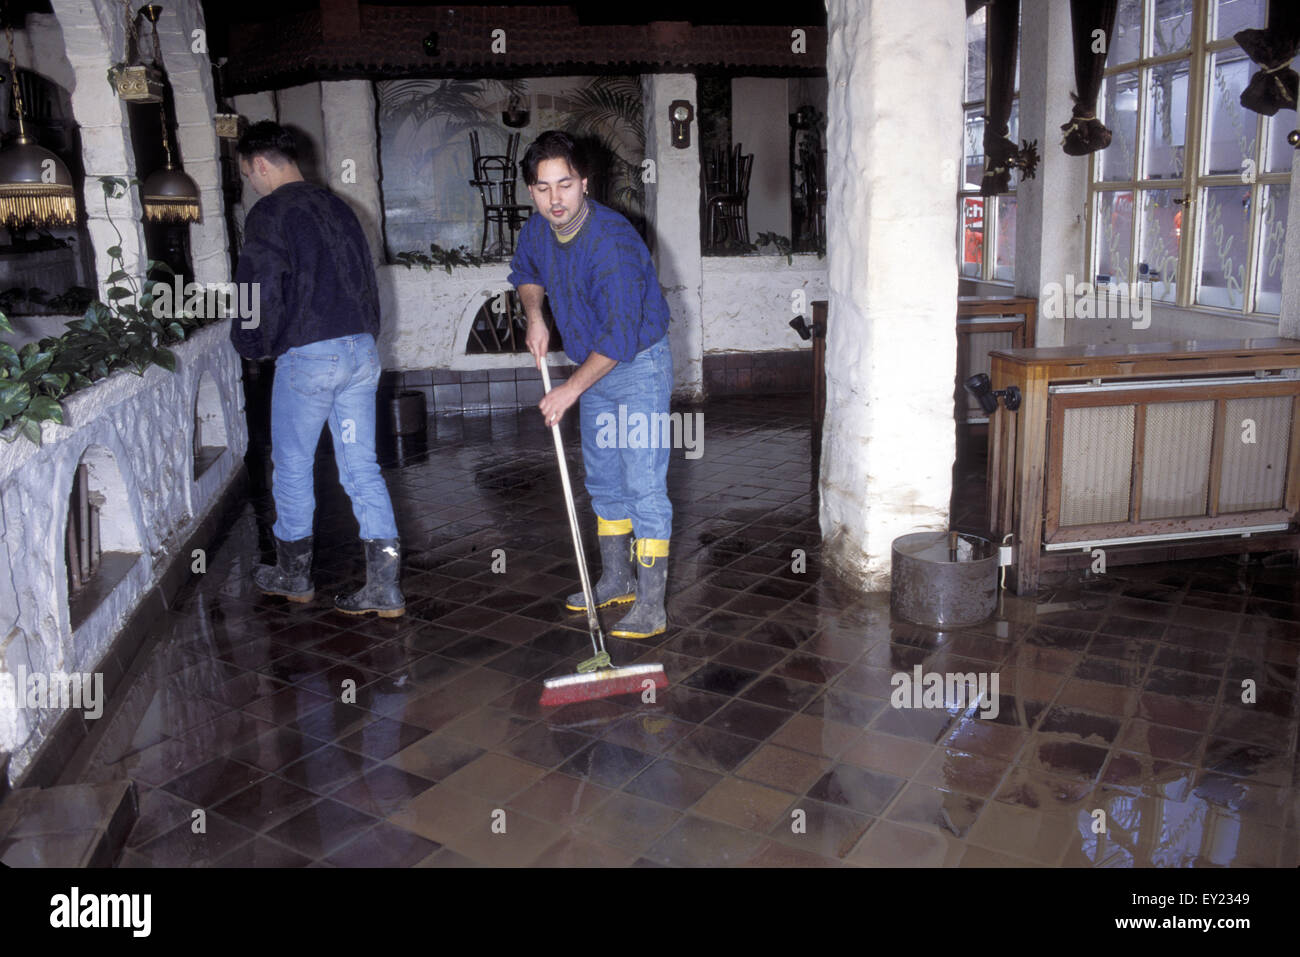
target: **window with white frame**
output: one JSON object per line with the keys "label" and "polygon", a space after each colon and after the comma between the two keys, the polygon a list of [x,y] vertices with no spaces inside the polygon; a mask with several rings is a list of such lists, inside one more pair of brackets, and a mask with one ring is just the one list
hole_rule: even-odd
{"label": "window with white frame", "polygon": [[[981,7],[966,20],[966,47],[967,51],[963,110],[964,116],[962,180],[958,198],[958,221],[960,232],[958,250],[961,275],[973,279],[1011,282],[1014,278],[1016,211],[1015,185],[1019,180],[1019,170],[1011,171],[1012,191],[993,197],[980,196],[980,187],[985,161],[983,146],[985,103],[986,49],[986,7]],[[1017,55],[1016,97],[1012,101],[1008,136],[1013,142],[1018,140],[1018,121],[1019,59]]]}
{"label": "window with white frame", "polygon": [[1265,27],[1267,0],[1120,0],[1099,106],[1102,120],[1113,132],[1112,145],[1093,155],[1089,194],[1089,264],[1098,283],[1144,283],[1153,301],[1246,314],[1278,315],[1293,149],[1286,140],[1296,114],[1286,110],[1269,119],[1244,108],[1238,98],[1258,68],[1232,39],[1238,30]]}

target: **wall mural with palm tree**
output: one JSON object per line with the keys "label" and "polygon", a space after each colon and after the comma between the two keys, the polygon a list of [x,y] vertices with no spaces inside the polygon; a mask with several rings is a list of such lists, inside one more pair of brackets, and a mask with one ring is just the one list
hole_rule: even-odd
{"label": "wall mural with palm tree", "polygon": [[[432,244],[449,251],[464,246],[472,256],[479,254],[484,223],[479,191],[469,183],[474,178],[470,133],[477,134],[482,154],[506,154],[509,135],[520,132],[519,159],[530,142],[545,129],[562,128],[576,136],[589,155],[591,195],[624,213],[641,230],[644,226],[644,188],[640,178],[645,149],[639,77],[605,76],[601,77],[558,77],[506,80],[421,79],[385,81],[376,84],[387,256],[393,262],[402,252],[427,252]],[[530,202],[520,174],[517,189],[517,202]]]}

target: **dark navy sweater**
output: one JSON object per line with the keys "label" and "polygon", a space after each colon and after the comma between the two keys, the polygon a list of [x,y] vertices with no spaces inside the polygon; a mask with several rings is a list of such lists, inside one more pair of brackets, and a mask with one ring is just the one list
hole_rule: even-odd
{"label": "dark navy sweater", "polygon": [[377,281],[368,243],[355,215],[345,202],[324,187],[306,182],[285,183],[257,202],[248,212],[236,275],[237,283],[259,283],[259,326],[245,330],[239,317],[231,321],[231,340],[238,353],[249,358],[277,357],[290,348],[313,342],[364,333],[378,335],[380,323]]}
{"label": "dark navy sweater", "polygon": [[543,286],[563,340],[566,355],[579,364],[593,351],[620,362],[633,360],[639,352],[658,342],[667,332],[670,315],[647,246],[624,216],[587,197],[590,213],[575,237],[561,244],[543,215],[530,216],[521,230],[509,280],[514,285],[535,284]]}

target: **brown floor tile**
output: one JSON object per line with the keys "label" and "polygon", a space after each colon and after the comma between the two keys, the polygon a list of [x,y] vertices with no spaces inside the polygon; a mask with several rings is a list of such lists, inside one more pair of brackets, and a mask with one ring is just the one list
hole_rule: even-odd
{"label": "brown floor tile", "polygon": [[838,722],[805,714],[796,714],[771,737],[770,743],[798,750],[821,757],[837,758],[862,734],[858,728]]}
{"label": "brown floor tile", "polygon": [[1038,864],[1055,865],[1076,833],[1076,821],[1072,815],[1043,813],[994,801],[988,803],[966,837],[970,844],[1012,856],[1025,858]]}
{"label": "brown floor tile", "polygon": [[405,808],[390,815],[388,821],[429,840],[446,845],[461,835],[472,831],[490,833],[495,819],[499,821],[499,815],[494,817],[494,811],[501,810],[496,802],[452,788],[440,783],[408,803]]}
{"label": "brown floor tile", "polygon": [[512,798],[508,807],[521,811],[534,818],[566,827],[573,827],[615,792],[595,784],[554,771],[542,778],[526,790]]}
{"label": "brown floor tile", "polygon": [[935,750],[932,744],[867,730],[841,755],[841,760],[857,766],[901,777],[910,777],[921,768]]}
{"label": "brown floor tile", "polygon": [[377,822],[374,817],[332,799],[325,799],[269,830],[266,836],[312,859],[323,858],[362,833]]}
{"label": "brown floor tile", "polygon": [[333,851],[325,860],[337,867],[389,868],[413,866],[430,857],[440,849],[437,843],[429,841],[403,829],[381,822],[355,839]]}
{"label": "brown floor tile", "polygon": [[648,767],[624,786],[625,792],[682,810],[689,808],[720,780],[720,775],[714,772],[680,763],[664,757]]}
{"label": "brown floor tile", "polygon": [[829,759],[819,758],[773,744],[762,747],[734,772],[738,777],[752,780],[783,791],[802,794],[832,766],[833,762]]}
{"label": "brown floor tile", "polygon": [[631,864],[636,857],[630,852],[584,840],[573,835],[566,835],[546,849],[543,853],[532,862],[532,866],[539,867],[569,868],[578,867],[598,867],[602,868],[625,867]]}
{"label": "brown floor tile", "polygon": [[781,819],[794,800],[791,794],[748,781],[743,781],[733,778],[723,778],[693,807],[693,814],[721,821],[746,830],[754,830],[766,833]]}
{"label": "brown floor tile", "polygon": [[476,759],[483,753],[483,749],[467,742],[437,733],[423,738],[389,758],[386,762],[407,771],[428,778],[433,781],[440,781]]}
{"label": "brown floor tile", "polygon": [[433,786],[433,782],[426,778],[389,765],[378,765],[362,774],[350,783],[334,791],[331,795],[333,800],[341,802],[367,814],[381,818],[394,813]]}
{"label": "brown floor tile", "polygon": [[845,861],[859,866],[878,867],[954,867],[961,859],[967,848],[966,844],[949,834],[936,829],[927,831],[886,820],[876,822],[862,839],[856,848],[846,856]]}
{"label": "brown floor tile", "polygon": [[541,767],[510,757],[493,753],[487,753],[477,758],[443,780],[443,784],[500,803],[504,803],[542,778],[546,772]]}
{"label": "brown floor tile", "polygon": [[251,830],[261,832],[270,828],[305,809],[319,799],[318,795],[276,777],[266,777],[216,806],[215,810],[228,819]]}
{"label": "brown floor tile", "polygon": [[887,820],[927,829],[936,828],[957,838],[963,838],[979,815],[984,803],[981,799],[924,784],[912,783],[894,801],[885,815]]}
{"label": "brown floor tile", "polygon": [[1096,793],[1096,788],[1093,782],[1014,766],[996,791],[995,800],[1033,810],[1053,811],[1075,811],[1086,806]]}
{"label": "brown floor tile", "polygon": [[814,855],[839,859],[849,853],[876,819],[830,804],[805,797],[795,803],[788,818],[779,820],[768,833],[771,838]]}
{"label": "brown floor tile", "polygon": [[743,864],[751,860],[766,843],[761,835],[735,828],[726,824],[688,815],[645,851],[647,857],[669,866],[682,867],[729,867]]}
{"label": "brown floor tile", "polygon": [[681,813],[659,804],[626,794],[614,794],[590,814],[582,831],[584,838],[613,846],[638,854],[642,853],[681,818]]}
{"label": "brown floor tile", "polygon": [[991,797],[1011,766],[1008,761],[984,757],[950,748],[936,748],[924,765],[914,776],[915,781],[942,789],[956,791],[982,799]]}
{"label": "brown floor tile", "polygon": [[840,862],[834,859],[820,856],[792,847],[773,842],[768,842],[742,866],[748,867],[767,868],[790,868],[831,867],[840,866]]}

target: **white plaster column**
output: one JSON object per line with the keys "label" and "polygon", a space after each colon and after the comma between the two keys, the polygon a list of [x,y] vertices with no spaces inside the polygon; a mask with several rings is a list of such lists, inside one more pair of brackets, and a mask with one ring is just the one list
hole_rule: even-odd
{"label": "white plaster column", "polygon": [[[671,313],[669,332],[674,366],[674,396],[695,402],[703,398],[702,262],[700,244],[700,176],[698,108],[695,77],[688,74],[654,74],[642,76],[647,159],[654,161],[654,181],[646,183],[646,211],[651,248],[658,277]],[[670,104],[676,99],[691,102],[697,117],[692,121],[690,147],[677,149],[671,143]]]}
{"label": "white plaster column", "polygon": [[324,132],[322,164],[323,184],[346,201],[357,215],[370,244],[375,263],[385,262],[382,226],[383,217],[376,119],[376,107],[372,83],[364,79],[321,83],[321,112]]}
{"label": "white plaster column", "polygon": [[216,99],[203,14],[200,4],[191,0],[185,3],[173,2],[165,7],[158,26],[163,59],[173,95],[177,127],[176,131],[181,165],[200,189],[201,222],[189,226],[190,248],[196,282],[226,282],[230,277],[229,243],[226,225],[219,158],[220,144],[215,132]]}
{"label": "white plaster column", "polygon": [[85,178],[80,202],[87,218],[87,226],[94,252],[100,299],[106,299],[109,284],[105,280],[115,267],[106,250],[120,243],[125,271],[136,277],[143,272],[146,256],[141,220],[143,212],[138,189],[130,188],[120,197],[106,202],[99,176],[133,177],[137,175],[128,118],[124,104],[106,78],[111,65],[124,57],[125,31],[121,4],[111,0],[50,0],[65,41],[66,54],[76,78],[71,97],[73,113],[80,130]]}
{"label": "white plaster column", "polygon": [[[1300,154],[1297,155],[1293,165],[1290,185],[1287,226],[1285,239],[1281,301],[1278,336],[1290,338],[1300,338]],[[1292,122],[1296,120],[1297,114],[1280,113],[1279,118],[1290,115]]]}
{"label": "white plaster column", "polygon": [[956,204],[965,50],[963,0],[828,0],[828,246],[830,291],[826,356],[827,394],[820,477],[823,560],[847,579],[871,590],[888,587],[892,539],[912,531],[947,528],[955,445],[952,404],[956,365],[955,309],[958,285]]}
{"label": "white plaster column", "polygon": [[1061,147],[1061,124],[1069,121],[1074,87],[1072,32],[1068,0],[1038,0],[1022,3],[1019,140],[1037,141],[1042,161],[1034,179],[1022,179],[1017,186],[1015,285],[1017,295],[1039,299],[1036,346],[1052,346],[1065,344],[1065,319],[1045,312],[1043,286],[1049,283],[1063,285],[1070,274],[1078,281],[1086,280],[1085,235],[1088,157],[1069,157]]}
{"label": "white plaster column", "polygon": [[[232,104],[236,112],[247,121],[249,125],[265,120],[277,120],[277,111],[275,94],[271,90],[249,94],[239,95],[232,98]],[[234,217],[237,230],[242,234],[243,226],[249,209],[259,198],[247,183],[243,183],[240,200],[234,211]]]}

